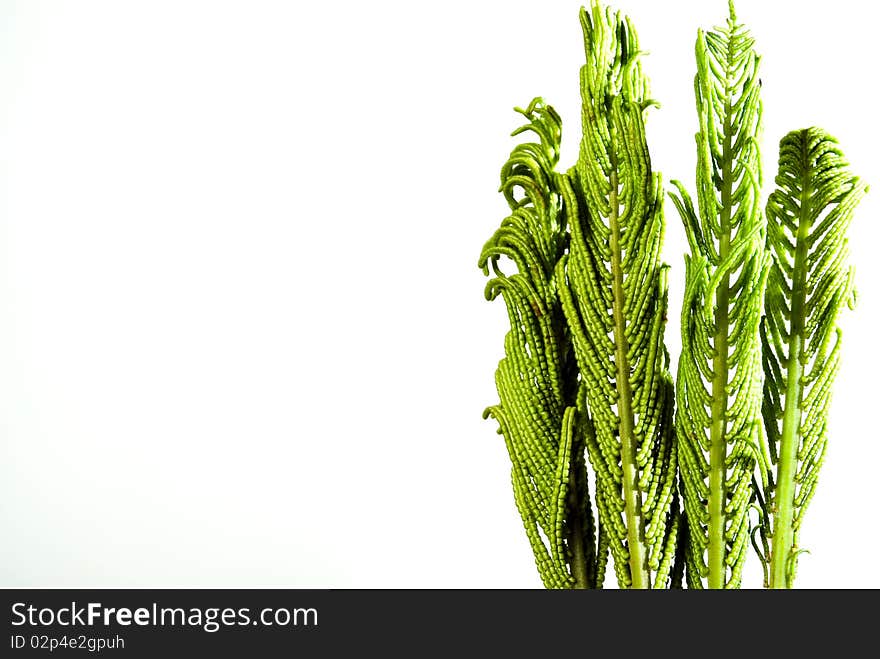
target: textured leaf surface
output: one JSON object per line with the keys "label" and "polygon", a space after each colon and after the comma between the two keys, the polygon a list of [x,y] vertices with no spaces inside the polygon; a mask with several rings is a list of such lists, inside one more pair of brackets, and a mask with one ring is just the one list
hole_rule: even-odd
{"label": "textured leaf surface", "polygon": [[[841,334],[836,322],[843,307],[854,303],[853,272],[848,263],[846,231],[867,188],[851,171],[835,139],[817,127],[790,132],[781,142],[776,190],[769,196],[767,243],[773,258],[766,294],[765,315],[761,329],[765,379],[763,412],[771,469],[764,482],[765,525],[761,529],[764,539],[767,586],[792,587],[798,558],[797,538],[805,509],[813,495],[826,447],[831,388],[839,366]],[[766,556],[771,534],[773,550]],[[772,531],[765,523],[772,516]]]}
{"label": "textured leaf surface", "polygon": [[[522,143],[515,148],[501,172],[502,189],[512,212],[484,247],[479,264],[486,274],[494,273],[486,288],[487,300],[503,296],[511,325],[505,340],[505,354],[495,374],[500,403],[485,411],[498,421],[512,462],[512,479],[516,505],[522,517],[543,583],[548,588],[592,587],[595,583],[595,543],[583,446],[593,430],[585,413],[577,411],[577,371],[553,276],[553,272],[567,245],[566,223],[559,190],[559,175],[553,171],[559,156],[561,122],[554,109],[537,98],[525,109],[517,109],[528,121],[514,135],[531,131],[540,141]],[[517,272],[507,276],[500,267],[503,258],[512,260]]]}
{"label": "textured leaf surface", "polygon": [[663,235],[661,177],[652,171],[644,130],[644,110],[649,103],[647,79],[642,75],[636,34],[627,18],[593,4],[591,11],[580,11],[587,59],[581,71],[583,137],[577,164],[562,181],[561,195],[571,226],[570,254],[557,265],[559,287],[595,432],[587,435],[587,445],[597,484],[599,584],[604,578],[605,557],[610,549],[620,587],[667,587],[675,551],[677,515],[675,487],[676,452],[672,424],[674,398],[663,337],[666,309],[666,277],[659,258]]}
{"label": "textured leaf surface", "polygon": [[761,377],[759,328],[768,261],[764,247],[765,225],[759,205],[761,175],[758,147],[761,114],[759,64],[749,32],[737,22],[732,6],[726,26],[698,34],[696,53],[698,69],[695,86],[699,123],[696,209],[684,186],[674,181],[679,193],[671,195],[685,226],[691,254],[686,257],[686,287],[682,312],[682,350],[677,377],[677,427],[680,467],[689,538],[687,575],[689,587],[734,588],[739,587],[749,536],[748,508],[752,497],[752,480],[760,443]]}

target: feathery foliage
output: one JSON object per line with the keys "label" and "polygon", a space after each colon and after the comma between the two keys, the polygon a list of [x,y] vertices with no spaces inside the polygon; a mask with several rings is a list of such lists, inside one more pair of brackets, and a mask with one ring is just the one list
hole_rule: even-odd
{"label": "feathery foliage", "polygon": [[839,367],[841,332],[836,322],[844,305],[854,305],[853,270],[847,263],[848,248],[845,233],[867,186],[851,173],[835,139],[817,127],[791,132],[781,140],[776,190],[770,195],[767,206],[767,243],[774,260],[769,274],[761,333],[765,379],[763,411],[767,443],[772,470],[766,475],[761,500],[765,513],[761,531],[764,545],[765,585],[774,588],[792,587],[799,553],[797,537],[805,509],[813,495],[826,447],[828,417],[832,384]]}
{"label": "feathery foliage", "polygon": [[[479,265],[490,278],[485,297],[505,299],[510,325],[496,378],[500,402],[484,412],[497,420],[511,459],[514,496],[546,588],[590,588],[603,586],[609,554],[621,588],[679,587],[685,571],[689,588],[739,588],[750,537],[763,563],[766,587],[791,588],[799,555],[798,534],[824,456],[832,385],[839,363],[841,334],[836,322],[843,306],[855,302],[844,234],[867,187],[852,174],[835,140],[816,127],[790,133],[781,141],[777,188],[761,213],[761,112],[759,58],[748,30],[737,21],[732,0],[726,25],[697,33],[695,90],[699,129],[697,133],[696,204],[679,181],[670,195],[682,219],[689,244],[681,321],[682,349],[674,387],[663,337],[667,311],[666,267],[660,260],[664,231],[662,179],[652,169],[645,133],[645,114],[652,103],[635,32],[629,18],[593,2],[579,13],[587,59],[580,72],[582,131],[578,161],[564,173],[557,172],[561,134],[560,116],[538,97],[522,113],[528,122],[512,134],[534,132],[539,141],[518,144],[501,171],[501,189],[512,211],[484,247]],[[595,475],[595,523],[590,501],[586,455]],[[506,276],[501,259],[512,261],[517,272]],[[759,521],[750,529],[750,510],[756,509]]]}
{"label": "feathery foliage", "polygon": [[759,205],[761,177],[758,143],[761,114],[759,63],[749,32],[738,22],[731,2],[728,23],[709,32],[699,31],[696,46],[697,71],[695,86],[699,122],[697,180],[698,214],[684,186],[674,181],[679,193],[671,195],[684,223],[691,252],[686,258],[686,287],[682,312],[682,350],[677,377],[677,429],[683,495],[690,540],[687,555],[688,587],[701,588],[705,577],[709,588],[738,588],[747,548],[752,480],[760,445],[761,375],[759,328],[768,261],[764,247],[765,223]]}
{"label": "feathery foliage", "polygon": [[647,79],[642,75],[636,34],[628,18],[593,3],[591,11],[580,10],[587,58],[581,72],[583,134],[578,162],[562,180],[561,192],[571,231],[570,253],[557,265],[558,287],[574,347],[595,432],[587,435],[587,448],[596,476],[596,503],[598,514],[598,583],[602,583],[609,548],[620,587],[663,588],[669,584],[677,534],[678,506],[675,497],[676,451],[672,426],[674,395],[663,338],[666,310],[666,276],[659,259],[663,236],[662,193],[660,177],[652,171],[644,130],[644,111],[649,104]]}
{"label": "feathery foliage", "polygon": [[[529,121],[512,135],[531,131],[541,139],[516,146],[501,171],[501,189],[512,211],[484,247],[478,264],[488,276],[490,265],[494,275],[485,288],[488,300],[504,296],[511,327],[505,339],[505,354],[495,373],[500,402],[483,413],[497,419],[512,461],[512,478],[516,504],[523,520],[541,578],[547,588],[591,587],[595,585],[595,544],[583,444],[592,431],[588,418],[577,410],[577,372],[553,274],[568,241],[558,175],[553,171],[559,156],[562,123],[554,109],[537,98],[525,109],[516,109]],[[500,269],[500,257],[511,259],[519,272],[508,276]]]}

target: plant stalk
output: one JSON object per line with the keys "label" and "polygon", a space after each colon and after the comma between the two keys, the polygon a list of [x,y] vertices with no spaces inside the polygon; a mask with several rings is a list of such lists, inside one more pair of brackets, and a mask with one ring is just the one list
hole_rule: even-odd
{"label": "plant stalk", "polygon": [[573,589],[586,589],[591,588],[584,538],[584,530],[581,522],[580,509],[580,502],[575,471],[573,464],[570,473],[568,503],[571,521],[569,539],[569,546],[571,553],[571,570],[574,581]]}
{"label": "plant stalk", "polygon": [[613,297],[614,301],[613,311],[615,346],[615,360],[617,369],[618,411],[620,421],[619,434],[621,446],[622,485],[624,498],[631,581],[631,588],[638,589],[651,588],[650,577],[647,569],[643,522],[641,511],[641,497],[638,485],[639,476],[636,455],[637,450],[634,429],[630,380],[631,375],[628,358],[629,347],[625,332],[623,276],[621,264],[617,162],[616,155],[612,152],[610,182],[610,237]]}
{"label": "plant stalk", "polygon": [[804,140],[804,174],[802,181],[797,239],[793,272],[791,319],[791,332],[788,344],[789,352],[787,365],[785,403],[782,431],[780,440],[778,474],[773,503],[773,527],[769,588],[774,589],[783,589],[792,587],[789,577],[794,541],[794,500],[796,492],[795,483],[798,466],[798,457],[803,389],[801,382],[803,370],[803,337],[805,317],[806,277],[811,210],[810,205],[809,155],[806,151],[808,141]]}
{"label": "plant stalk", "polygon": [[[708,564],[709,572],[707,581],[709,589],[723,589],[726,584],[726,559],[727,551],[726,528],[727,517],[726,510],[726,482],[728,382],[729,293],[730,275],[726,273],[720,280],[716,293],[715,326],[712,391],[712,421],[710,433],[710,450]],[[724,262],[730,250],[731,226],[731,201],[733,181],[732,164],[732,135],[730,93],[729,88],[725,95],[724,140],[722,154],[722,179],[719,250],[719,262]]]}

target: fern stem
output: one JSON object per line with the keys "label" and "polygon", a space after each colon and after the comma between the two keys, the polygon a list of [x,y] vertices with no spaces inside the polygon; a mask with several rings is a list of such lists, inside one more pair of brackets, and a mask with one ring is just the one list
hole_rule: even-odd
{"label": "fern stem", "polygon": [[717,331],[715,339],[716,355],[714,359],[714,377],[712,387],[712,422],[710,440],[710,451],[708,557],[708,587],[712,589],[721,589],[725,587],[726,575],[725,557],[726,553],[726,514],[725,510],[726,490],[725,476],[726,450],[726,424],[725,420],[727,403],[726,385],[727,375],[727,287],[723,281],[717,293],[718,310],[716,314]]}
{"label": "fern stem", "polygon": [[569,482],[568,506],[570,511],[574,511],[570,518],[568,540],[568,545],[571,552],[571,573],[574,580],[573,589],[588,589],[593,587],[589,574],[587,553],[587,549],[584,539],[584,531],[581,521],[581,517],[578,513],[580,506],[578,482],[575,476],[574,464],[572,464]]}
{"label": "fern stem", "polygon": [[644,531],[641,512],[641,498],[638,486],[638,475],[632,406],[632,395],[628,355],[629,347],[625,332],[623,271],[621,265],[617,161],[612,149],[610,183],[610,237],[613,297],[614,301],[613,308],[615,351],[615,359],[617,370],[619,428],[621,451],[622,485],[623,489],[631,579],[631,588],[640,589],[651,588],[650,579],[646,565],[646,554],[644,546]]}
{"label": "fern stem", "polygon": [[808,240],[811,227],[811,190],[808,142],[805,138],[802,142],[803,171],[793,276],[791,316],[791,332],[788,342],[789,349],[786,380],[785,405],[779,451],[778,475],[774,500],[773,531],[769,587],[773,589],[790,588],[790,557],[793,550],[795,479],[798,467],[798,451],[800,439],[801,406],[803,391],[801,380],[804,336],[807,262],[809,250]]}
{"label": "fern stem", "polygon": [[[708,586],[713,589],[725,588],[726,576],[726,513],[725,509],[726,495],[726,430],[727,396],[726,388],[728,373],[728,310],[729,276],[724,276],[716,293],[716,315],[715,356],[713,361],[712,404],[712,421],[710,443],[709,507]],[[724,258],[729,247],[729,229],[721,243],[721,258]]]}
{"label": "fern stem", "polygon": [[[720,280],[716,293],[715,326],[712,392],[712,421],[710,439],[708,562],[709,573],[707,582],[710,589],[723,589],[726,584],[726,520],[726,459],[728,394],[727,390],[728,376],[729,297],[730,277],[728,272]],[[730,251],[733,172],[732,167],[732,135],[730,93],[729,88],[725,94],[724,122],[723,126],[724,138],[722,153],[721,174],[722,178],[719,247],[719,262],[723,262]]]}

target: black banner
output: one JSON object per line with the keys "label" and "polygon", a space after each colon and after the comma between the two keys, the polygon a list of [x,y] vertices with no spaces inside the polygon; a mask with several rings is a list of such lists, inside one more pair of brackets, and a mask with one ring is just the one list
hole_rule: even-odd
{"label": "black banner", "polygon": [[598,650],[616,650],[621,658],[667,651],[676,655],[721,648],[761,656],[773,645],[793,652],[799,645],[814,650],[822,637],[832,638],[837,652],[858,644],[860,636],[869,639],[876,621],[876,593],[818,591],[652,592],[598,591],[593,592],[408,590],[129,590],[7,589],[2,591],[7,633],[1,656],[62,656],[191,657],[214,651],[233,656],[267,656],[284,651],[286,656],[340,656],[344,653],[414,656],[497,654],[544,657],[563,651],[589,654]]}

